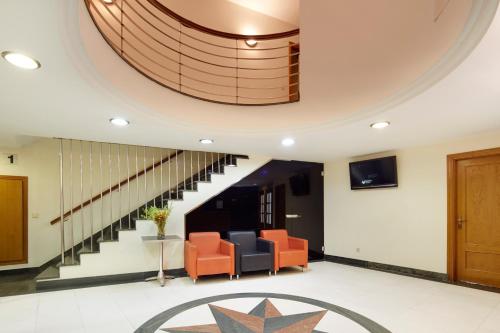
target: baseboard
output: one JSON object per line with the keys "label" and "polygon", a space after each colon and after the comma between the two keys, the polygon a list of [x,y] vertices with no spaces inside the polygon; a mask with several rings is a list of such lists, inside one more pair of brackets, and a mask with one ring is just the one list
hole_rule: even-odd
{"label": "baseboard", "polygon": [[[107,285],[127,283],[144,281],[146,278],[154,276],[158,274],[158,271],[149,271],[147,272],[143,272],[119,274],[102,276],[88,277],[65,279],[58,279],[37,281],[36,286],[37,291],[48,291],[89,287]],[[187,276],[185,269],[182,268],[178,269],[174,269],[165,271],[166,274],[176,277],[182,277]]]}
{"label": "baseboard", "polygon": [[447,274],[405,267],[362,260],[343,257],[329,255],[325,255],[325,261],[359,267],[391,273],[408,276],[420,278],[428,280],[436,281],[441,282],[448,282],[449,280]]}

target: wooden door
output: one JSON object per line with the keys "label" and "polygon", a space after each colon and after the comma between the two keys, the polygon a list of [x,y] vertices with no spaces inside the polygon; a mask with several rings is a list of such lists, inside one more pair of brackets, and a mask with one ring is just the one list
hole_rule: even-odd
{"label": "wooden door", "polygon": [[462,281],[500,287],[500,155],[489,156],[459,160],[457,164],[456,183],[457,194],[456,211],[456,246],[457,280]]}
{"label": "wooden door", "polygon": [[275,229],[286,229],[286,188],[284,184],[282,184],[275,187]]}
{"label": "wooden door", "polygon": [[27,247],[27,177],[5,176],[0,176],[0,265],[26,263],[28,254]]}

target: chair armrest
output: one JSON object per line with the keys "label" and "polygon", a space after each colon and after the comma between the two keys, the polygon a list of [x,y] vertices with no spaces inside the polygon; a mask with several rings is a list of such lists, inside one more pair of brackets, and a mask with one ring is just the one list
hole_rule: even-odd
{"label": "chair armrest", "polygon": [[271,241],[261,238],[257,238],[257,242],[256,246],[257,250],[262,252],[266,252],[271,253],[269,252],[274,252],[274,243]]}
{"label": "chair armrest", "polygon": [[294,249],[298,249],[308,251],[308,240],[289,236],[288,239],[290,248]]}
{"label": "chair armrest", "polygon": [[234,257],[236,274],[241,275],[241,247],[239,243],[232,241],[228,241],[234,245]]}
{"label": "chair armrest", "polygon": [[220,240],[220,252],[223,254],[230,256],[231,265],[229,274],[234,276],[235,272],[235,248],[234,244],[225,240]]}
{"label": "chair armrest", "polygon": [[197,246],[192,243],[188,241],[185,241],[185,246],[184,261],[185,269],[192,278],[195,279],[197,278]]}

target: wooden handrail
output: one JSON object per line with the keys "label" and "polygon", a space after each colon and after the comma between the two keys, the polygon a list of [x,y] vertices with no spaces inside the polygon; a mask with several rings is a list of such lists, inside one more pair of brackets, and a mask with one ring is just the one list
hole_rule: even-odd
{"label": "wooden handrail", "polygon": [[[137,173],[130,176],[120,182],[96,195],[95,196],[70,210],[64,213],[64,218],[65,218],[76,212],[89,205],[93,202],[96,201],[107,195],[118,189],[120,187],[137,178],[141,176],[164,163],[169,161],[173,158],[185,152],[182,150],[178,150],[177,153],[174,153],[155,163]],[[62,218],[58,217],[49,222],[53,225],[59,222]]]}
{"label": "wooden handrail", "polygon": [[278,33],[257,35],[247,35],[231,33],[221,31],[209,28],[196,23],[181,16],[168,8],[162,4],[157,0],[147,0],[149,3],[166,15],[181,23],[181,24],[185,26],[202,32],[221,37],[233,39],[237,39],[244,40],[249,39],[264,40],[277,39],[289,37],[297,35],[300,31],[298,28],[293,30]]}

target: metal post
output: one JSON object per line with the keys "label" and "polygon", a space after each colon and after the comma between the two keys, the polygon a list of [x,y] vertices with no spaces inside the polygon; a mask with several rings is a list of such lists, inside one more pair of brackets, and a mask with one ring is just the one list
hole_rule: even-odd
{"label": "metal post", "polygon": [[161,201],[161,205],[162,209],[164,205],[163,196],[164,198],[163,183],[163,153],[162,155],[163,150],[161,148],[160,151],[160,183]]}
{"label": "metal post", "polygon": [[122,229],[122,217],[121,212],[122,214],[122,209],[121,204],[122,206],[121,183],[121,167],[120,150],[120,146],[118,143],[117,148],[117,153],[118,173],[118,196],[119,200],[118,207],[119,213],[118,211],[119,223],[119,228]]}
{"label": "metal post", "polygon": [[201,152],[197,151],[197,167],[198,177],[198,181],[200,181],[200,173],[201,175],[200,166],[200,153]]}
{"label": "metal post", "polygon": [[104,213],[103,192],[104,185],[103,172],[103,168],[102,149],[102,145],[103,147],[102,141],[99,145],[100,151],[99,149],[99,154],[100,184],[100,193],[101,219],[101,241],[104,240]]}
{"label": "metal post", "polygon": [[146,159],[146,155],[147,151],[146,150],[146,146],[144,146],[143,166],[144,168],[144,184],[145,202],[145,207],[147,210],[148,203],[147,184],[147,174]]}
{"label": "metal post", "polygon": [[214,171],[214,159],[213,152],[211,152],[211,172],[213,175]]}
{"label": "metal post", "polygon": [[[138,158],[138,154],[139,146],[136,146],[135,149],[135,161],[136,177],[137,203],[136,203],[137,205],[140,201],[139,179],[139,175]],[[140,219],[140,215],[139,206],[137,209],[137,216],[136,220]]]}
{"label": "metal post", "polygon": [[130,164],[129,153],[130,147],[131,146],[127,145],[127,153],[126,157],[127,165],[127,182],[128,202],[128,228],[131,229],[131,214],[130,216],[131,210],[131,205],[130,186]]}
{"label": "metal post", "polygon": [[83,141],[80,140],[80,203],[81,221],[82,241],[82,250],[83,250],[85,243],[85,238],[84,222],[83,199]]}
{"label": "metal post", "polygon": [[168,161],[168,186],[169,200],[171,200],[172,199],[171,194],[171,161],[170,157],[172,154],[171,155],[171,151],[169,148],[168,153],[169,158]]}
{"label": "metal post", "polygon": [[94,143],[90,142],[89,151],[89,171],[90,177],[89,181],[90,191],[90,206],[89,204],[90,210],[90,242],[91,252],[93,252],[93,228],[94,230],[93,223],[93,165],[92,167],[93,159],[93,144]]}
{"label": "metal post", "polygon": [[180,198],[179,197],[179,180],[178,163],[178,151],[177,148],[175,153],[176,163],[176,199]]}
{"label": "metal post", "polygon": [[183,189],[186,190],[186,151],[183,151]]}
{"label": "metal post", "polygon": [[153,188],[153,205],[156,205],[156,192],[155,167],[155,148],[153,148],[152,157],[152,168]]}
{"label": "metal post", "polygon": [[74,244],[74,232],[73,211],[74,204],[73,195],[73,140],[70,140],[70,186],[69,184],[70,190],[70,241],[71,247],[72,263],[76,262],[75,261]]}
{"label": "metal post", "polygon": [[63,174],[64,170],[63,153],[63,139],[60,139],[59,156],[60,179],[60,231],[61,239],[60,237],[61,245],[61,262],[63,266],[65,263],[65,250],[64,227],[64,179]]}
{"label": "metal post", "polygon": [[220,164],[220,155],[221,154],[217,153],[217,163],[218,171],[219,175],[221,173]]}
{"label": "metal post", "polygon": [[190,151],[190,174],[191,190],[195,189],[192,187],[194,186],[193,175],[193,151]]}
{"label": "metal post", "polygon": [[108,156],[109,178],[109,191],[110,201],[109,199],[110,205],[110,239],[113,240],[113,206],[112,185],[112,161],[111,156],[112,150],[112,146],[113,145],[109,144]]}
{"label": "metal post", "polygon": [[207,154],[208,153],[204,152],[204,169],[205,181],[208,181],[207,172]]}

